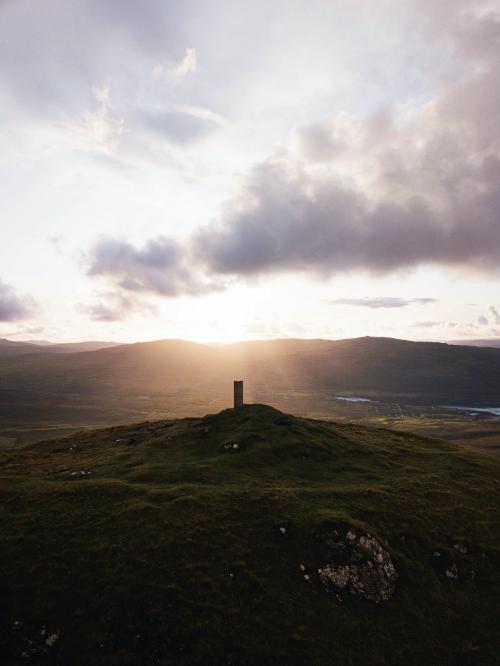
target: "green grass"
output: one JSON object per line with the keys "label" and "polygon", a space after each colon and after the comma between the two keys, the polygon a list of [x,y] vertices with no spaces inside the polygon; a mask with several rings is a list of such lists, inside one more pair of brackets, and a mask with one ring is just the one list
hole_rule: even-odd
{"label": "green grass", "polygon": [[[85,433],[0,454],[0,632],[2,664],[34,662],[78,665],[179,664],[227,665],[264,664],[420,665],[497,664],[500,638],[497,615],[500,596],[500,461],[447,443],[402,432],[320,422],[288,416],[264,405],[251,405],[202,418],[151,422]],[[396,593],[389,602],[376,604],[354,596],[329,594],[313,574],[325,561],[316,535],[327,525],[348,525],[368,532],[386,545],[400,573]],[[43,626],[48,633],[61,632],[55,646],[22,659],[21,652],[37,651]],[[447,578],[444,569],[456,563],[458,579]],[[312,575],[312,583],[305,581],[300,564]],[[467,553],[456,551],[456,543],[466,545]]]}

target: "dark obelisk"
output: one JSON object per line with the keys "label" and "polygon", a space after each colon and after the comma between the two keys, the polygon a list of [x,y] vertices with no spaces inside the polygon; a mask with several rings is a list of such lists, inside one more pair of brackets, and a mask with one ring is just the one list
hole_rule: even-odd
{"label": "dark obelisk", "polygon": [[243,381],[234,381],[234,409],[243,405]]}

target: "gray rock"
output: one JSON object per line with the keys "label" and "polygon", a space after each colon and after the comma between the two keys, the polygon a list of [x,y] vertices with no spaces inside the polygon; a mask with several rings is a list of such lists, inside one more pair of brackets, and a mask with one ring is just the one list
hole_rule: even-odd
{"label": "gray rock", "polygon": [[457,579],[458,577],[458,570],[456,566],[457,565],[452,565],[452,566],[447,569],[446,569],[445,573],[448,578],[453,579]]}
{"label": "gray rock", "polygon": [[326,564],[318,568],[319,581],[327,588],[332,588],[337,592],[346,591],[377,603],[389,600],[395,591],[398,574],[388,551],[383,548],[379,542],[368,534],[362,534],[353,529],[343,530],[338,528],[332,532],[327,532],[320,536],[328,549],[328,560]]}

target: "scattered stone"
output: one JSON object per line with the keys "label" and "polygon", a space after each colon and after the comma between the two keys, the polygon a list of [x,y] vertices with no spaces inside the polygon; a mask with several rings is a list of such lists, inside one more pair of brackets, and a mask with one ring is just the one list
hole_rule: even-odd
{"label": "scattered stone", "polygon": [[47,638],[45,642],[48,647],[52,647],[60,637],[60,631],[56,631],[56,632],[52,634]]}
{"label": "scattered stone", "polygon": [[308,582],[312,581],[311,580],[310,576],[306,574],[304,576],[304,580]]}
{"label": "scattered stone", "polygon": [[305,570],[305,566],[302,564],[300,564],[299,567],[302,572],[306,571]]}
{"label": "scattered stone", "polygon": [[327,566],[324,568],[318,570],[320,580],[324,585],[328,585],[328,583],[333,583],[338,589],[344,589],[350,581],[350,568],[347,564],[346,566],[333,567]]}
{"label": "scattered stone", "polygon": [[434,551],[433,555],[435,558],[439,558],[441,557],[441,553],[438,551]]}
{"label": "scattered stone", "polygon": [[286,535],[286,528],[284,527],[280,527],[279,529],[282,535]]}
{"label": "scattered stone", "polygon": [[464,544],[456,543],[454,545],[453,543],[453,548],[462,554],[467,554],[467,548]]}
{"label": "scattered stone", "polygon": [[398,576],[390,555],[379,542],[368,534],[359,534],[352,529],[346,530],[340,529],[324,533],[319,537],[327,547],[327,564],[318,568],[319,581],[328,589],[333,588],[336,592],[345,591],[377,603],[390,599],[394,593]]}
{"label": "scattered stone", "polygon": [[458,570],[456,566],[457,565],[452,565],[450,568],[446,569],[445,573],[448,578],[453,579],[457,579],[458,577]]}

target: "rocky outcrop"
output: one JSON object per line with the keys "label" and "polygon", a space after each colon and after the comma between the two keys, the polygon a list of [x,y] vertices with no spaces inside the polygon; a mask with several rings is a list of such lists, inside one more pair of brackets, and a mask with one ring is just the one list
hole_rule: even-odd
{"label": "rocky outcrop", "polygon": [[376,539],[367,534],[362,534],[357,530],[346,528],[337,528],[322,532],[318,537],[327,549],[327,560],[324,565],[318,568],[317,573],[322,585],[338,593],[347,592],[377,603],[389,600],[394,593],[398,576],[396,569],[389,553]]}

